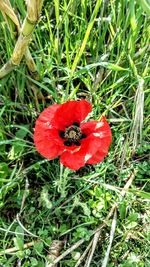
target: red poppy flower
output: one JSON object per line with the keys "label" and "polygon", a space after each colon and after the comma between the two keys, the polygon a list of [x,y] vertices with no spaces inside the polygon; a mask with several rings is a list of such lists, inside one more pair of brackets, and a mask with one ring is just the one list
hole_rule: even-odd
{"label": "red poppy flower", "polygon": [[98,121],[95,120],[87,122],[82,122],[88,114],[92,109],[91,104],[85,100],[75,101],[71,100],[63,104],[54,104],[43,111],[38,118],[36,122],[34,134],[34,142],[37,149],[40,154],[47,158],[51,160],[60,155],[60,162],[65,166],[73,170],[77,170],[86,164],[95,164],[102,161],[107,154],[112,138],[111,131],[109,125],[106,120],[104,116]]}

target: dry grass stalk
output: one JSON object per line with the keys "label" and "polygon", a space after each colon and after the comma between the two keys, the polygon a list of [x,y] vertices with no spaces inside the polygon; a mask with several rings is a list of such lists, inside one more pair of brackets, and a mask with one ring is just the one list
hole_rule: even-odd
{"label": "dry grass stalk", "polygon": [[89,251],[90,250],[93,243],[93,241],[92,239],[86,249],[77,262],[74,267],[76,267],[80,266],[81,262],[82,262]]}
{"label": "dry grass stalk", "polygon": [[94,237],[92,241],[91,251],[90,249],[89,254],[86,260],[84,267],[90,267],[90,266],[93,256],[94,253],[99,239],[101,231],[97,231],[99,232],[95,233]]}
{"label": "dry grass stalk", "polygon": [[53,241],[50,247],[48,257],[50,263],[47,262],[45,267],[57,267],[57,264],[53,264],[54,260],[60,255],[60,252],[64,244],[64,242],[59,240],[53,240]]}
{"label": "dry grass stalk", "polygon": [[138,142],[138,136],[141,143],[142,139],[142,135],[143,121],[144,101],[144,89],[143,91],[144,80],[141,78],[139,78],[139,83],[135,96],[135,113],[134,117],[132,130],[131,133],[131,137],[133,140],[133,152],[134,152],[137,146]]}
{"label": "dry grass stalk", "polygon": [[69,248],[54,260],[53,264],[55,264],[59,262],[69,254],[77,248],[86,241],[85,240],[83,237],[82,239],[81,239],[74,244],[74,245]]}
{"label": "dry grass stalk", "polygon": [[102,265],[101,267],[107,267],[108,261],[109,261],[109,257],[112,245],[112,243],[114,238],[117,222],[117,210],[115,209],[113,218],[112,223],[111,229],[110,233],[109,244],[106,251],[105,256],[103,260]]}
{"label": "dry grass stalk", "polygon": [[[15,25],[17,29],[17,33],[20,34],[21,29],[20,28],[20,24],[18,19],[13,9],[9,0],[4,0],[0,2],[0,9],[5,20],[10,31],[13,36],[13,33],[11,32],[11,28],[8,21],[7,16],[10,18]],[[26,63],[30,72],[32,73],[36,73],[36,65],[34,61],[28,48],[27,48],[25,52],[25,55]],[[12,66],[12,70],[14,67],[15,66]]]}
{"label": "dry grass stalk", "polygon": [[[0,78],[2,78],[8,74],[14,67],[19,65],[26,50],[30,41],[32,34],[36,24],[37,24],[41,10],[43,2],[43,0],[36,0],[32,1],[28,1],[27,4],[27,14],[20,31],[20,34],[15,46],[11,59],[0,69]],[[34,69],[34,63],[31,59],[29,65],[30,66]],[[27,53],[26,54],[27,57],[31,54]]]}
{"label": "dry grass stalk", "polygon": [[[19,250],[15,247],[14,247],[1,251],[0,252],[0,256],[3,255],[8,254],[12,254],[17,252]],[[23,249],[26,249],[30,247],[34,246],[35,242],[36,241],[34,241],[24,244]]]}
{"label": "dry grass stalk", "polygon": [[3,0],[1,1],[0,2],[0,9],[6,22],[7,22],[8,27],[9,27],[10,29],[9,24],[7,20],[7,16],[11,19],[16,26],[17,28],[18,33],[20,30],[20,25],[17,17],[13,10],[13,8],[12,8],[10,3],[9,0]]}
{"label": "dry grass stalk", "polygon": [[42,2],[44,1],[33,0],[35,1],[28,1],[27,6],[27,15],[23,23],[19,37],[14,49],[11,60],[14,65],[19,65],[22,58],[28,45],[32,35],[32,33],[39,18],[40,12],[41,11],[40,7],[42,7]]}

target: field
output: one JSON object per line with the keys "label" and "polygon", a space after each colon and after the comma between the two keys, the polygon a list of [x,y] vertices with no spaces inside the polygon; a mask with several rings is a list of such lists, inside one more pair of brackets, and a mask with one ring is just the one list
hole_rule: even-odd
{"label": "field", "polygon": [[[64,0],[44,1],[40,14],[40,18],[36,25],[32,24],[31,37],[28,46],[31,54],[21,55],[17,65],[9,65],[20,30],[14,15],[22,25],[27,13],[27,7],[24,1],[16,0],[3,0],[0,5],[0,158],[0,267],[78,267],[116,267],[150,267],[150,167],[149,163],[150,147],[150,92],[149,88],[150,80],[149,72],[150,38],[150,0],[124,0],[103,0]],[[75,171],[61,165],[58,157],[51,161],[41,156],[37,151],[34,144],[33,137],[35,122],[41,112],[47,107],[55,103],[61,104],[69,100],[81,100],[82,98],[92,103],[92,112],[88,115],[88,120],[97,120],[103,115],[107,118],[112,132],[113,139],[107,157],[100,163],[93,165],[87,165]],[[31,24],[26,29],[26,37],[31,29]],[[35,63],[29,66],[29,58]],[[2,2],[7,5],[4,9]]]}

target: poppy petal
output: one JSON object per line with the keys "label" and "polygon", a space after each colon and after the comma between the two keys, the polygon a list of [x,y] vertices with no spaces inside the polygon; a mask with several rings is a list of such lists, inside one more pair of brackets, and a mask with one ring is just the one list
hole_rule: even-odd
{"label": "poppy petal", "polygon": [[60,104],[54,104],[52,105],[47,108],[45,108],[38,118],[36,122],[37,123],[38,121],[38,123],[40,122],[43,126],[43,123],[46,127],[47,126],[51,125],[52,119],[53,119],[56,112],[61,106]]}
{"label": "poppy petal", "polygon": [[54,122],[56,128],[60,130],[63,130],[74,123],[78,123],[79,124],[85,119],[89,112],[91,112],[92,108],[91,104],[88,101],[84,100],[76,101],[72,100],[74,101],[69,101],[63,104],[62,103],[60,107],[56,112],[53,120],[53,124]]}
{"label": "poppy petal", "polygon": [[55,104],[45,109],[40,115],[36,122],[34,133],[34,142],[37,150],[40,154],[49,159],[52,159],[56,157],[61,154],[64,148],[63,141],[59,136],[59,132],[52,126],[52,120],[56,111],[59,107],[60,105]]}
{"label": "poppy petal", "polygon": [[53,159],[62,153],[64,146],[62,141],[58,134],[58,131],[55,129],[49,129],[45,130],[45,128],[38,125],[35,128],[34,137],[34,141],[37,151],[43,156],[49,159]]}
{"label": "poppy petal", "polygon": [[108,154],[108,150],[112,140],[112,136],[110,127],[106,120],[107,119],[103,116],[100,121],[89,121],[91,122],[83,123],[81,126],[82,132],[88,136],[90,136],[90,134],[94,135],[95,137],[99,137],[101,141],[98,146],[97,149],[96,153],[86,162],[89,164],[95,164],[102,161],[107,154]]}
{"label": "poppy petal", "polygon": [[81,123],[81,129],[83,134],[87,135],[87,136],[94,133],[97,134],[94,136],[99,136],[100,138],[104,138],[108,137],[111,143],[112,137],[111,130],[109,125],[105,117],[103,115],[99,121],[97,121],[95,120],[83,123],[82,125]]}
{"label": "poppy petal", "polygon": [[105,140],[106,139],[101,139],[101,145],[98,146],[100,147],[98,147],[96,152],[87,162],[87,164],[96,164],[104,160],[105,157],[107,156],[109,147],[110,145],[110,140],[109,143],[107,139]]}
{"label": "poppy petal", "polygon": [[65,151],[61,154],[60,159],[61,163],[65,166],[73,170],[77,170],[81,167],[85,165],[89,159],[93,157],[97,151],[97,148],[100,146],[101,142],[100,138],[95,136],[91,134],[90,136],[82,140],[80,148],[78,147],[73,151]]}
{"label": "poppy petal", "polygon": [[101,152],[102,151],[97,151],[93,156],[93,157],[88,160],[87,163],[88,164],[96,164],[104,160],[105,155],[106,157],[105,153]]}

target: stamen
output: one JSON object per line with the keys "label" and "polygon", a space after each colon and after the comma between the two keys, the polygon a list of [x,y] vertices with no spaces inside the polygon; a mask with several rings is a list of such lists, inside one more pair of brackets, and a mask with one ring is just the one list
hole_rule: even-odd
{"label": "stamen", "polygon": [[65,133],[64,131],[59,131],[59,136],[64,139]]}
{"label": "stamen", "polygon": [[73,142],[76,141],[80,139],[82,134],[81,130],[78,126],[72,125],[68,127],[65,132],[64,137],[64,138]]}
{"label": "stamen", "polygon": [[87,137],[86,134],[82,134],[81,138],[79,139],[83,139]]}
{"label": "stamen", "polygon": [[72,144],[73,143],[69,140],[68,140],[64,142],[64,145],[67,146],[71,146]]}
{"label": "stamen", "polygon": [[74,143],[76,146],[80,146],[81,145],[79,141],[75,141]]}
{"label": "stamen", "polygon": [[73,122],[73,125],[79,127],[81,125],[77,122]]}

